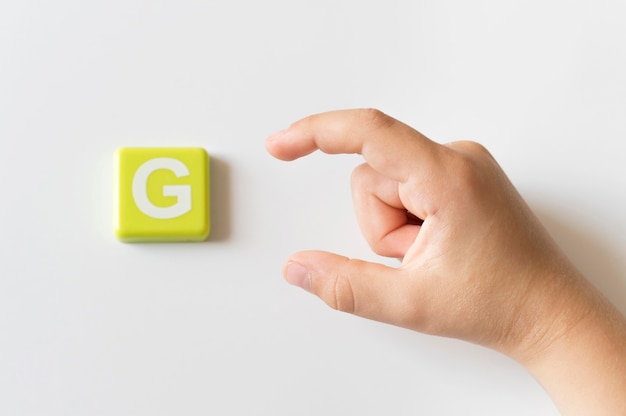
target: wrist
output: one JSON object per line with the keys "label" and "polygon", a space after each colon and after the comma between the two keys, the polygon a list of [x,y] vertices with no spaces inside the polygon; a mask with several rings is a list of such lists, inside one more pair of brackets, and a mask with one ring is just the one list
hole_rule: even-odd
{"label": "wrist", "polygon": [[534,324],[509,355],[523,365],[544,388],[551,397],[562,414],[626,414],[626,325],[626,321],[619,311],[585,280],[575,273],[560,290],[559,296],[555,297],[553,292],[545,294],[543,301],[548,303],[546,307],[536,307],[538,313]]}
{"label": "wrist", "polygon": [[598,308],[604,304],[598,292],[576,272],[571,272],[554,274],[542,279],[540,284],[535,284],[529,291],[515,319],[511,332],[513,340],[510,350],[504,352],[523,365],[527,366],[552,350],[583,326],[591,317],[599,312]]}

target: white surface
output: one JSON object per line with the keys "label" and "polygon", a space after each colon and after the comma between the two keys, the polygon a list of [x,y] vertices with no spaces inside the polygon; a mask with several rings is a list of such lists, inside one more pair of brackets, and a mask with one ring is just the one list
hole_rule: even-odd
{"label": "white surface", "polygon": [[[281,263],[292,250],[319,248],[374,260],[360,236],[352,215],[348,178],[359,157],[317,155],[290,165],[273,160],[263,150],[266,135],[309,113],[348,107],[376,106],[439,141],[476,138],[489,148],[560,243],[592,280],[626,313],[626,168],[623,153],[626,130],[626,34],[624,2],[612,1],[292,1],[57,1],[2,1],[0,11],[0,415],[274,415],[557,414],[544,392],[518,365],[496,353],[458,341],[433,338],[334,312],[315,298],[282,282]],[[114,240],[112,226],[112,165],[116,146],[204,146],[212,156],[213,233],[207,244],[124,245]]]}

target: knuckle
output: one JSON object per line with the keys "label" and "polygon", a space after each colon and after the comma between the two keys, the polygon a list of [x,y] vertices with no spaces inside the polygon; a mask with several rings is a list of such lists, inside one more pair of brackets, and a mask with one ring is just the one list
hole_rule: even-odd
{"label": "knuckle", "polygon": [[[338,269],[334,276],[334,281],[332,287],[332,296],[329,297],[329,306],[334,309],[342,312],[351,313],[355,313],[356,307],[355,292],[351,280],[351,275],[345,271],[349,267],[343,267]],[[353,260],[347,260],[348,264]]]}
{"label": "knuckle", "polygon": [[480,143],[473,141],[469,141],[465,142],[469,153],[479,158],[492,158],[491,154],[490,153],[486,147]]}
{"label": "knuckle", "polygon": [[372,251],[378,255],[385,257],[394,258],[401,258],[405,253],[389,244],[387,240],[387,235],[382,235],[372,238],[371,241],[368,241],[370,247]]}
{"label": "knuckle", "polygon": [[495,164],[495,160],[488,151],[482,144],[472,141],[463,141],[450,144],[450,148],[455,151],[450,166],[451,170],[456,178],[455,182],[466,191],[477,190],[483,188],[488,182],[494,171]]}
{"label": "knuckle", "polygon": [[373,252],[379,255],[383,256],[387,256],[389,250],[384,242],[385,235],[380,235],[368,242],[370,247]]}
{"label": "knuckle", "polygon": [[477,142],[473,141],[457,141],[459,142],[454,142],[449,145],[454,150],[460,155],[470,159],[482,160],[489,159],[494,159],[490,153],[485,146]]}
{"label": "knuckle", "polygon": [[396,121],[391,117],[379,110],[374,108],[367,108],[359,110],[359,118],[362,123],[371,128],[378,128],[387,127],[393,124]]}
{"label": "knuckle", "polygon": [[370,166],[364,163],[355,168],[352,173],[351,178],[350,177],[352,187],[360,189],[366,186],[370,182],[369,178],[371,177],[372,171]]}

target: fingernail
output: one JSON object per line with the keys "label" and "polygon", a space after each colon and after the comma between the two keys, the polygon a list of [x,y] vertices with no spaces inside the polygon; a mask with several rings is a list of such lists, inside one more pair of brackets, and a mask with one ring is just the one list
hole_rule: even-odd
{"label": "fingernail", "polygon": [[286,265],[285,271],[285,278],[287,282],[291,284],[299,287],[311,293],[311,276],[308,270],[303,266],[297,263],[291,262]]}

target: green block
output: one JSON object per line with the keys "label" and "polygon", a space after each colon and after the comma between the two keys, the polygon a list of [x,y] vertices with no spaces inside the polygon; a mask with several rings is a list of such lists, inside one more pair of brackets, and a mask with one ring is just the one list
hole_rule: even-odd
{"label": "green block", "polygon": [[210,229],[209,206],[209,156],[203,148],[121,148],[116,151],[116,192],[117,204],[116,209],[115,232],[118,239],[124,242],[165,242],[198,241],[206,240]]}

